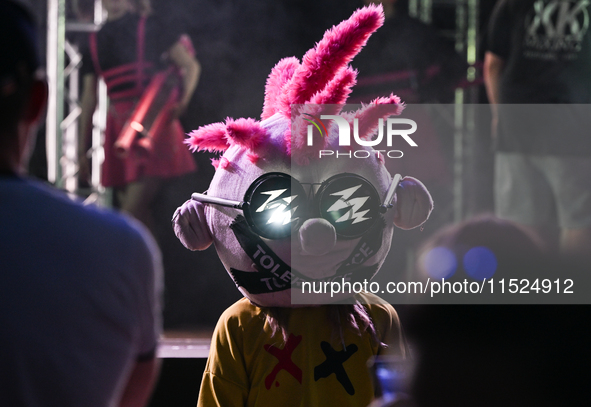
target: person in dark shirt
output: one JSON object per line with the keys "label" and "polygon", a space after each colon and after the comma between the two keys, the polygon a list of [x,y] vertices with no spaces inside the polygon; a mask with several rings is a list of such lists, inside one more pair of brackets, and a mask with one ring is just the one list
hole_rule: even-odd
{"label": "person in dark shirt", "polygon": [[591,126],[591,32],[589,28],[590,3],[586,1],[501,0],[497,4],[490,21],[484,67],[484,77],[493,115],[493,130],[496,136],[495,201],[497,215],[526,225],[541,235],[550,246],[559,246],[567,255],[588,258],[591,244],[591,163],[591,138],[588,131]]}
{"label": "person in dark shirt", "polygon": [[0,405],[5,406],[34,406],[141,407],[147,405],[159,370],[157,347],[161,329],[161,299],[163,284],[161,256],[154,240],[143,225],[127,216],[75,201],[59,190],[27,176],[26,165],[37,126],[43,117],[48,95],[48,85],[40,69],[41,63],[37,49],[37,31],[32,14],[19,0],[0,0],[0,242],[0,325],[3,329],[0,342]]}

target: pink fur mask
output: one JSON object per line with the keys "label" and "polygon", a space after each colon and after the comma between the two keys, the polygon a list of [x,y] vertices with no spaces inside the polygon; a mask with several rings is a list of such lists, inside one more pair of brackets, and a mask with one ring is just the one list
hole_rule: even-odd
{"label": "pink fur mask", "polygon": [[[368,158],[355,161],[319,156],[319,150],[350,152],[350,147],[339,147],[337,126],[328,126],[325,135],[315,135],[313,144],[307,143],[309,120],[304,119],[322,114],[340,115],[352,124],[357,119],[360,139],[371,140],[378,125],[367,125],[402,111],[403,106],[397,96],[379,98],[353,112],[340,112],[356,80],[356,72],[348,64],[364,45],[371,34],[384,23],[381,5],[371,5],[358,10],[347,20],[327,31],[321,41],[304,55],[301,63],[295,58],[284,58],[274,67],[267,81],[264,106],[260,121],[242,118],[204,126],[190,134],[187,143],[193,151],[202,150],[221,152],[221,158],[214,163],[216,171],[206,195],[196,196],[178,209],[173,218],[175,233],[184,245],[193,250],[202,250],[214,243],[219,257],[240,291],[254,303],[263,306],[292,307],[292,296],[301,291],[299,284],[305,281],[325,281],[336,278],[373,278],[389,251],[394,225],[408,230],[425,222],[432,210],[432,201],[426,188],[415,178],[404,177],[392,201],[393,209],[373,213],[371,221],[365,206],[368,199],[375,205],[383,204],[393,180],[383,164],[383,158],[370,147],[364,146]],[[323,196],[331,197],[340,195],[343,206],[338,219],[321,216],[315,206],[323,203]],[[273,224],[288,231],[287,235],[273,236]],[[333,201],[326,210],[336,212],[339,203]],[[309,302],[318,303],[327,300],[316,296]],[[358,230],[364,233],[346,235],[348,230]],[[268,222],[259,221],[267,213]],[[214,199],[223,198],[223,206]]]}

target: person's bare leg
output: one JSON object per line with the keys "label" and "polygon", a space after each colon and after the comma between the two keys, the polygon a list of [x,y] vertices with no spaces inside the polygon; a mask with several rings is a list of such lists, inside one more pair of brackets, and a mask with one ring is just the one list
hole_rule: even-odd
{"label": "person's bare leg", "polygon": [[152,210],[152,205],[154,200],[162,185],[162,180],[158,178],[143,178],[145,179],[128,184],[122,194],[119,195],[120,205],[120,209],[128,213],[140,221],[150,229],[154,234],[154,222]]}
{"label": "person's bare leg", "polygon": [[542,226],[536,225],[536,226],[519,223],[519,225],[534,237],[538,239],[538,243],[543,247],[545,251],[552,253],[557,253],[559,249],[560,245],[560,241],[559,236],[560,233],[558,228],[549,226]]}
{"label": "person's bare leg", "polygon": [[575,257],[576,259],[591,263],[591,228],[581,228],[579,229],[564,229],[561,231],[560,242],[560,248],[562,253],[567,257]]}

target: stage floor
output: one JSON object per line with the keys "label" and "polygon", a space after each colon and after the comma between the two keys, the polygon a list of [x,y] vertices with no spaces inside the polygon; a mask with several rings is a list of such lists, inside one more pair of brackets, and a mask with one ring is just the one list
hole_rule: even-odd
{"label": "stage floor", "polygon": [[196,331],[165,331],[159,342],[157,354],[158,358],[207,358],[208,356],[213,329],[204,329]]}

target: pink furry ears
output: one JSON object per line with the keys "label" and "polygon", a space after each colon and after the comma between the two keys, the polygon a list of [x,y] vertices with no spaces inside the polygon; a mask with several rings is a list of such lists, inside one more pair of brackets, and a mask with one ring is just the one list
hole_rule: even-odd
{"label": "pink furry ears", "polygon": [[[251,151],[249,157],[252,163],[258,161],[259,157],[255,150],[268,138],[267,130],[263,128],[259,122],[250,118],[246,118],[235,119],[227,118],[225,123],[215,123],[201,127],[190,133],[188,138],[184,142],[188,145],[192,152],[205,150],[211,152],[222,152],[228,149],[232,145],[239,145]],[[218,160],[213,163],[217,167]]]}
{"label": "pink furry ears", "polygon": [[227,118],[225,123],[215,123],[200,127],[200,128],[191,132],[185,142],[193,152],[205,150],[211,152],[215,151],[222,152],[226,150],[233,144],[237,144],[253,151],[258,147],[267,136],[267,132],[260,124],[260,122],[250,118],[245,118],[235,119]]}
{"label": "pink furry ears", "polygon": [[287,58],[279,62],[271,73],[268,79],[265,92],[265,100],[262,118],[267,118],[279,112],[287,118],[291,117],[291,105],[304,104],[344,104],[356,79],[356,72],[352,69],[348,65],[366,43],[370,35],[382,25],[384,21],[383,9],[381,5],[369,5],[354,12],[350,18],[342,22],[326,32],[321,41],[304,55],[301,65],[296,58]]}
{"label": "pink furry ears", "polygon": [[[273,69],[266,83],[264,108],[261,117],[264,120],[278,113],[288,120],[292,119],[292,105],[341,105],[345,103],[356,80],[357,72],[347,65],[366,43],[370,35],[384,23],[383,6],[371,4],[358,10],[347,20],[327,31],[321,41],[304,55],[302,62],[293,57],[281,60]],[[193,151],[202,150],[223,152],[236,143],[251,151],[253,163],[257,158],[257,148],[269,135],[259,122],[252,119],[241,119],[233,120],[228,118],[225,123],[210,124],[190,133],[186,142]],[[286,154],[291,156],[292,148],[296,150],[304,144],[298,142],[297,137],[293,146],[291,131],[287,131],[284,136]],[[393,97],[376,100],[376,104],[400,104],[399,98]],[[370,114],[371,106],[365,113]]]}

